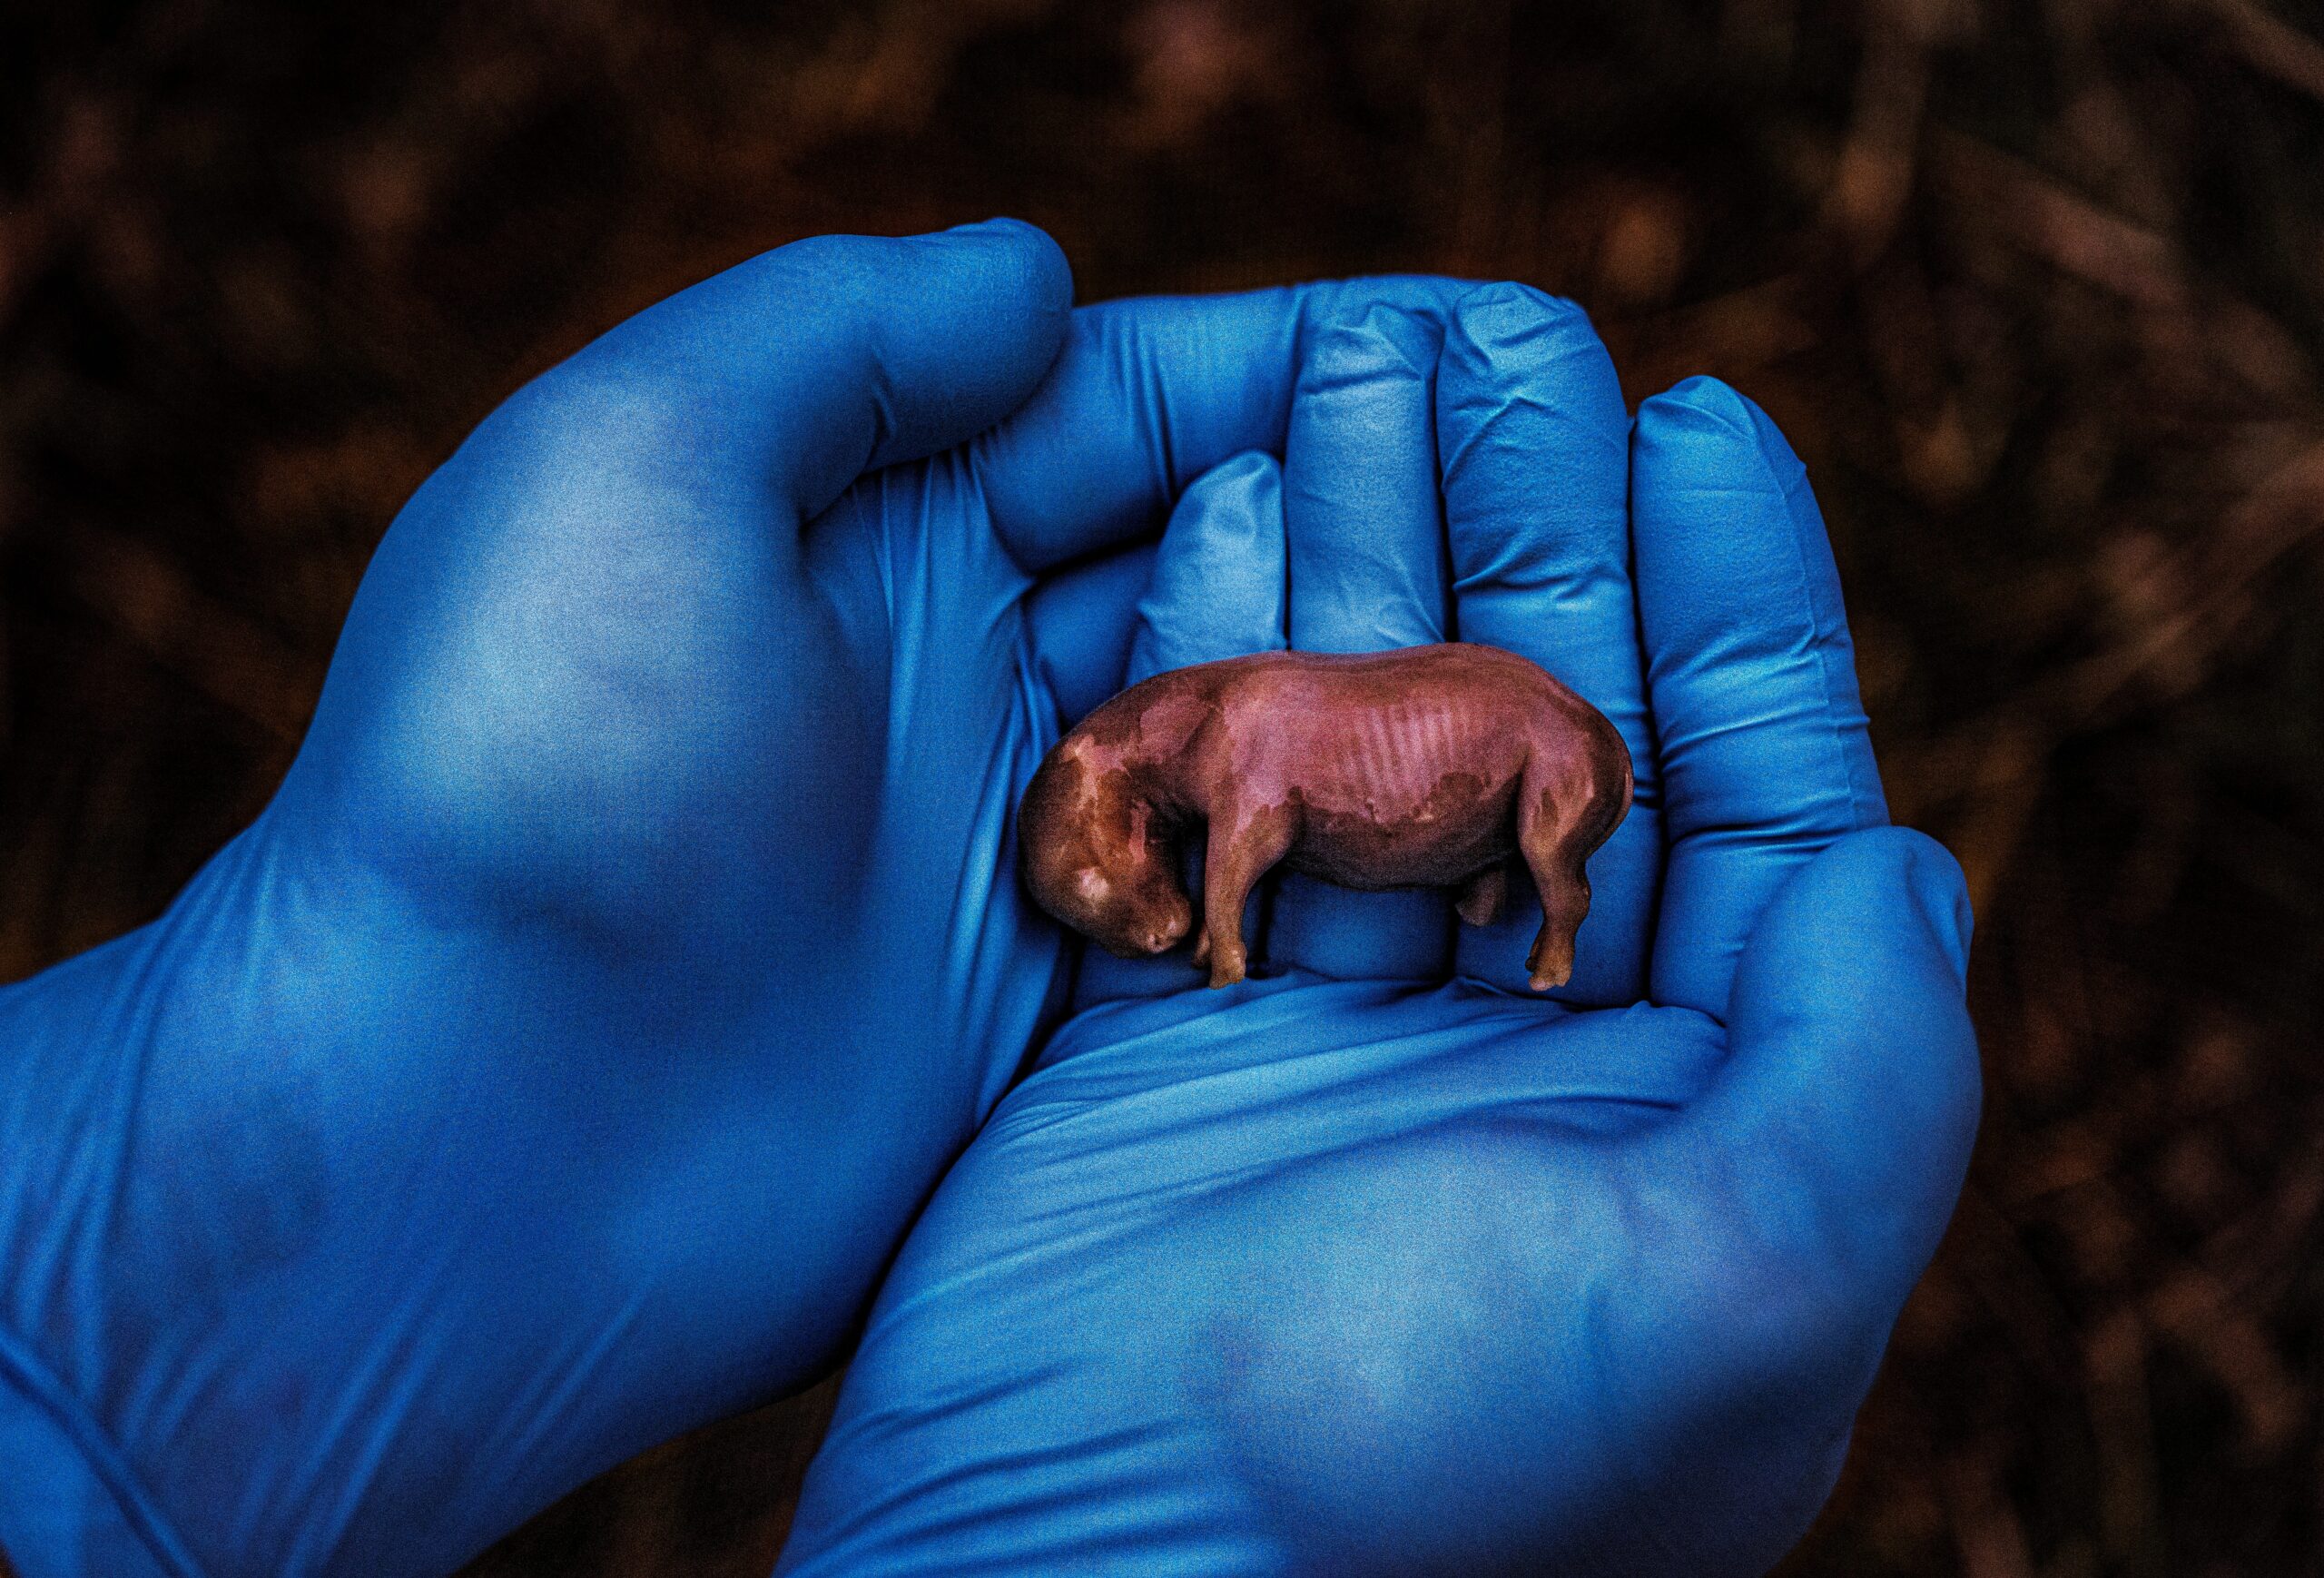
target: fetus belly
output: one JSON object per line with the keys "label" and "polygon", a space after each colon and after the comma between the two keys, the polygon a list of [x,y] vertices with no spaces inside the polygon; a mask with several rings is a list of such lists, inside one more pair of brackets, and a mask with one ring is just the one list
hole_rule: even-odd
{"label": "fetus belly", "polygon": [[1345,887],[1368,890],[1452,884],[1514,855],[1513,775],[1492,783],[1472,771],[1445,771],[1418,794],[1304,795],[1299,832],[1283,863],[1290,868]]}

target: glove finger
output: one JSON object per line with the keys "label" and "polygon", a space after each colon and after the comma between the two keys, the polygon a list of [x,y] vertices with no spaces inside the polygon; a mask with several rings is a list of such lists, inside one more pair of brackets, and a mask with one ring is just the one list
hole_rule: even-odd
{"label": "glove finger", "polygon": [[1710,1087],[1647,1140],[1635,1169],[1674,1223],[1667,1241],[1687,1248],[1667,1273],[1677,1281],[1667,1308],[1690,1311],[1723,1335],[1716,1346],[1753,1389],[1787,1382],[1807,1389],[1797,1401],[1838,1396],[1843,1425],[1868,1386],[1890,1327],[1938,1244],[1965,1179],[1982,1100],[1976,1046],[1964,991],[1972,918],[1959,867],[1938,843],[1911,830],[1884,827],[1846,833],[1796,871],[1764,911],[1743,952],[1728,1003],[1728,1056]]}
{"label": "glove finger", "polygon": [[[1332,653],[1365,652],[1443,641],[1447,634],[1448,579],[1431,404],[1442,330],[1435,322],[1391,307],[1379,306],[1319,330],[1302,367],[1286,438],[1284,491],[1289,582],[1287,628],[1294,649]],[[1452,922],[1449,898],[1432,889],[1364,894],[1286,872],[1274,901],[1264,952],[1268,962],[1343,979],[1439,979],[1450,970]]]}
{"label": "glove finger", "polygon": [[[1629,572],[1629,418],[1611,361],[1581,308],[1521,284],[1485,285],[1459,301],[1449,318],[1434,407],[1459,637],[1528,656],[1606,714],[1629,745],[1635,781],[1632,810],[1589,864],[1593,901],[1577,944],[1574,979],[1554,996],[1593,1007],[1630,1003],[1643,995],[1654,899],[1663,852],[1637,608]],[[1458,929],[1457,971],[1520,992],[1527,990],[1526,957],[1542,917],[1538,906],[1521,902],[1490,927]]]}
{"label": "glove finger", "polygon": [[[1126,684],[1133,684],[1169,669],[1284,646],[1285,537],[1281,468],[1272,457],[1254,452],[1232,459],[1197,478],[1178,501],[1153,560],[1151,574],[1137,606]],[[1075,1011],[1123,997],[1151,996],[1198,987],[1206,978],[1193,966],[1190,946],[1158,959],[1121,960],[1093,945],[1085,948],[1073,997]],[[1200,893],[1204,859],[1199,845],[1189,851],[1188,893]],[[1263,897],[1255,892],[1245,910],[1245,936],[1257,936]]]}
{"label": "glove finger", "polygon": [[1120,690],[1167,669],[1283,646],[1284,557],[1279,462],[1261,452],[1237,456],[1197,478],[1182,498],[1161,543],[1140,543],[1088,558],[1044,578],[1025,600],[1036,677],[1056,701],[1061,727],[1068,729]]}
{"label": "glove finger", "polygon": [[1643,403],[1633,429],[1631,488],[1635,574],[1660,767],[1668,857],[1649,975],[1652,1000],[1723,1016],[1737,957],[1767,901],[1791,873],[1845,832],[1884,824],[1887,816],[1856,680],[1837,568],[1804,469],[1772,422],[1751,402],[1716,380],[1694,379]]}
{"label": "glove finger", "polygon": [[1246,449],[1282,454],[1304,347],[1315,329],[1388,302],[1422,314],[1439,313],[1470,286],[1461,281],[1425,276],[1388,276],[1219,296],[1144,298],[1102,303],[1075,311],[1053,369],[1020,409],[975,442],[970,454],[996,528],[1018,566],[1036,573],[1108,546],[1153,533],[1192,478]]}
{"label": "glove finger", "polygon": [[1272,456],[1254,450],[1228,460],[1199,478],[1183,495],[1170,518],[1137,611],[1126,683],[1132,685],[1167,670],[1285,646],[1285,539],[1282,467]]}
{"label": "glove finger", "polygon": [[1068,729],[1127,685],[1138,602],[1147,591],[1158,547],[1154,543],[1138,543],[1079,561],[1041,580],[1024,600],[1026,621],[1036,682],[1055,700],[1060,729]]}

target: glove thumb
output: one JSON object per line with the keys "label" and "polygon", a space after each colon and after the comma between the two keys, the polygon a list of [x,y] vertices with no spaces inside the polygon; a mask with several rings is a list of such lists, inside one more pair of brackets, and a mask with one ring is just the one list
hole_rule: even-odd
{"label": "glove thumb", "polygon": [[1794,874],[1759,916],[1743,950],[1728,1006],[1729,1060],[1712,1087],[1675,1125],[1674,1141],[1750,1159],[1740,1172],[1758,1181],[1748,1205],[1785,1259],[1839,1274],[1856,1307],[1896,1312],[1935,1250],[1965,1178],[1982,1100],[1976,1046],[1964,992],[1972,916],[1960,868],[1941,844],[1911,830],[1884,826],[1842,835]]}
{"label": "glove thumb", "polygon": [[747,459],[744,473],[763,478],[801,523],[815,516],[862,473],[931,455],[972,438],[1024,402],[1062,346],[1072,301],[1071,271],[1055,242],[1037,227],[1006,218],[911,238],[820,235],[771,251],[679,292],[617,326],[509,402],[519,410],[542,401],[563,429],[596,415],[615,429],[635,426],[640,413],[675,400],[704,448]]}

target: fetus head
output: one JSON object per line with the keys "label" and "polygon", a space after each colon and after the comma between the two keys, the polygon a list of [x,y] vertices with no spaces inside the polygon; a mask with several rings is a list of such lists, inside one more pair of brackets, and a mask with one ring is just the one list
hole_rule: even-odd
{"label": "fetus head", "polygon": [[1192,907],[1177,872],[1177,849],[1147,800],[1135,792],[1127,769],[1105,763],[1085,739],[1070,735],[1044,760],[1021,802],[1018,828],[1021,864],[1027,886],[1046,912],[1120,956],[1134,958],[1163,953],[1181,941],[1192,927]]}

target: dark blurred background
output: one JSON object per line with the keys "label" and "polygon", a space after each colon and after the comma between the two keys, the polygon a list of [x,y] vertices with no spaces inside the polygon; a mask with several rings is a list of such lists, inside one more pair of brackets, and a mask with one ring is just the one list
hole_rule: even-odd
{"label": "dark blurred background", "polygon": [[[1981,917],[1973,983],[1991,1091],[1976,1165],[1945,1252],[1905,1315],[1838,1494],[1787,1573],[2221,1577],[2324,1572],[2324,1096],[2315,1069],[2324,990],[2324,17],[2260,0],[816,0],[773,7],[577,0],[487,5],[61,0],[0,19],[0,980],[22,975],[143,921],[267,798],[296,745],[368,551],[414,485],[510,389],[630,311],[754,251],[826,229],[907,232],[1005,211],[1045,224],[1072,256],[1084,300],[1401,268],[1526,280],[1580,299],[1597,317],[1635,399],[1691,371],[1718,372],[1768,405],[1807,458],[1835,532],[1895,814],[1945,840],[1967,868]],[[655,1451],[553,1508],[470,1573],[764,1577],[830,1388]]]}

